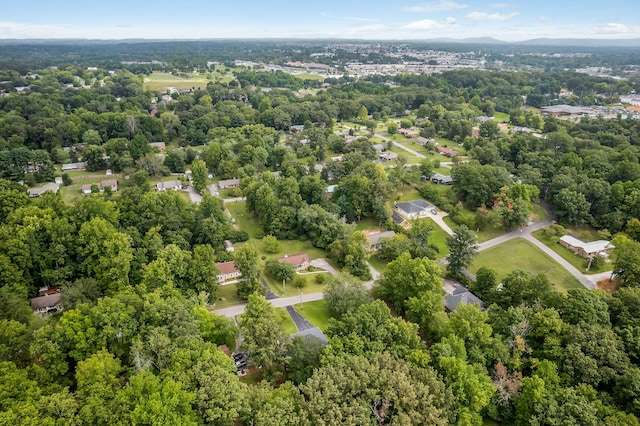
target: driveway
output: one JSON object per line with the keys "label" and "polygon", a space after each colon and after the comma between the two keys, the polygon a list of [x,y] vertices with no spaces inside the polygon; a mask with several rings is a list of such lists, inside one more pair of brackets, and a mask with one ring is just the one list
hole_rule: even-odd
{"label": "driveway", "polygon": [[443,221],[444,217],[448,216],[448,213],[443,211],[438,211],[437,215],[434,215],[430,216],[435,223],[445,232],[449,235],[453,235],[453,230]]}
{"label": "driveway", "polygon": [[318,259],[314,259],[310,261],[310,266],[324,270],[335,276],[337,272],[324,258],[320,258]]}
{"label": "driveway", "polygon": [[309,321],[305,318],[298,312],[295,310],[293,306],[287,306],[286,309],[289,315],[297,328],[298,332],[301,332],[313,328],[313,325],[309,323]]}
{"label": "driveway", "polygon": [[202,201],[202,197],[196,190],[193,186],[189,185],[187,191],[192,202],[193,203],[199,203]]}
{"label": "driveway", "polygon": [[374,136],[375,137],[382,139],[386,141],[390,141],[394,144],[393,145],[406,151],[419,158],[426,158],[426,156],[410,148],[409,148],[402,144],[384,136],[376,133]]}

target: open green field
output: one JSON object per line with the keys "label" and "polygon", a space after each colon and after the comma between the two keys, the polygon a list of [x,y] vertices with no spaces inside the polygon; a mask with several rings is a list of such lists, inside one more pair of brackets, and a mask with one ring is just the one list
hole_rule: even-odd
{"label": "open green field", "polygon": [[303,80],[309,80],[324,81],[325,77],[321,75],[313,73],[300,73],[298,74],[292,74],[293,76]]}
{"label": "open green field", "polygon": [[517,238],[504,243],[492,248],[479,253],[469,269],[471,273],[476,273],[479,268],[484,266],[495,270],[500,280],[506,277],[511,271],[519,269],[538,274],[543,273],[547,276],[556,289],[565,292],[572,289],[582,288],[582,285],[568,272],[552,259],[532,244],[525,239]]}
{"label": "open green field", "polygon": [[[506,232],[501,228],[492,226],[488,226],[483,229],[477,231],[476,234],[478,238],[478,242],[484,242],[502,235]],[[455,232],[455,228],[459,225],[449,216],[445,216],[443,219],[445,223],[451,227]],[[473,222],[476,214],[465,208],[462,214]]]}
{"label": "open green field", "polygon": [[382,230],[378,223],[373,218],[369,217],[365,217],[358,221],[356,225],[356,231],[375,230]]}
{"label": "open green field", "polygon": [[323,332],[326,330],[329,320],[331,317],[328,311],[324,300],[317,300],[319,301],[306,302],[302,305],[295,305],[295,310],[305,317],[314,327],[320,328]]}
{"label": "open green field", "polygon": [[235,220],[235,222],[241,230],[247,232],[250,238],[255,238],[256,234],[262,231],[261,230],[257,218],[252,214],[247,212],[246,207],[246,201],[237,201],[235,202],[226,203],[225,206]]}
{"label": "open green field", "polygon": [[[262,274],[272,291],[277,295],[281,297],[291,297],[299,295],[301,290],[302,294],[310,294],[324,291],[326,286],[326,281],[321,284],[317,283],[315,279],[316,274],[301,275],[305,281],[305,285],[300,289],[296,288],[290,282],[286,282],[283,287],[283,283],[272,278],[267,274]],[[326,275],[326,280],[330,277],[329,273],[321,273]]]}
{"label": "open green field", "polygon": [[612,263],[604,263],[600,268],[591,268],[588,272],[586,269],[588,265],[588,261],[585,259],[575,254],[568,249],[560,245],[557,240],[547,235],[544,230],[539,230],[532,233],[534,237],[540,241],[562,257],[580,271],[584,273],[593,274],[607,271],[611,271],[613,267]]}
{"label": "open green field", "polygon": [[494,115],[495,120],[499,122],[502,122],[507,123],[510,121],[510,117],[509,114],[501,112],[495,112]]}
{"label": "open green field", "polygon": [[165,89],[168,87],[174,87],[179,90],[184,89],[190,89],[194,87],[199,88],[204,88],[209,81],[205,75],[200,75],[189,78],[178,77],[169,73],[159,72],[153,72],[152,74],[144,78],[143,85],[145,89],[156,91]]}
{"label": "open green field", "polygon": [[237,293],[235,284],[231,284],[229,285],[224,285],[219,287],[218,293],[215,301],[210,301],[215,309],[220,309],[241,304],[246,302],[239,297]]}
{"label": "open green field", "polygon": [[425,220],[430,222],[433,226],[433,230],[430,235],[429,240],[429,244],[438,248],[438,252],[435,259],[442,259],[449,255],[449,249],[446,243],[449,236],[447,233],[430,218],[422,218],[421,220]]}
{"label": "open green field", "polygon": [[288,313],[285,308],[276,308],[276,317],[279,324],[282,325],[288,335],[294,334],[298,332],[298,331],[293,321]]}

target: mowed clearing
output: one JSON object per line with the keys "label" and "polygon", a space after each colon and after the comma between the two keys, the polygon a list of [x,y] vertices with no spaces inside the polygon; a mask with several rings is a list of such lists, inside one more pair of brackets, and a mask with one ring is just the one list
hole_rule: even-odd
{"label": "mowed clearing", "polygon": [[158,72],[153,72],[152,74],[144,78],[144,88],[155,91],[166,89],[169,87],[174,87],[178,90],[196,88],[205,88],[209,81],[205,75],[199,75],[188,78],[179,77],[168,73]]}
{"label": "mowed clearing", "polygon": [[474,275],[481,266],[488,267],[496,271],[500,280],[504,278],[512,271],[518,269],[537,274],[544,273],[549,279],[556,289],[565,292],[572,289],[583,288],[577,279],[556,262],[531,243],[524,239],[519,238],[508,241],[490,249],[480,252],[469,269]]}

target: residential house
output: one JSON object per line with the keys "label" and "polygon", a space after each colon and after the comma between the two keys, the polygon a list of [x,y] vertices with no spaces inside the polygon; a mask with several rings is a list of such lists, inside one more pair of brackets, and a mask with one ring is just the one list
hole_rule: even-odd
{"label": "residential house", "polygon": [[345,135],[344,138],[345,138],[345,142],[348,143],[355,141],[360,138],[358,137],[360,136],[349,135]]}
{"label": "residential house", "polygon": [[290,129],[290,133],[295,133],[302,132],[304,129],[304,125],[291,125],[289,131]]}
{"label": "residential house", "polygon": [[398,160],[399,156],[397,153],[391,151],[388,151],[380,153],[378,157],[380,161],[385,162],[395,161]]}
{"label": "residential house", "polygon": [[221,189],[237,187],[241,186],[240,185],[240,179],[234,178],[235,179],[220,180],[217,186]]}
{"label": "residential house", "polygon": [[493,117],[491,117],[484,115],[482,115],[477,117],[477,121],[482,124],[483,123],[489,121],[493,119]]}
{"label": "residential house", "polygon": [[417,131],[403,128],[399,128],[401,129],[398,129],[398,133],[408,138],[416,138],[420,135],[419,134]]}
{"label": "residential house", "polygon": [[375,251],[381,248],[381,240],[385,238],[392,238],[397,234],[393,231],[383,231],[385,232],[380,232],[372,234],[368,234],[366,237],[368,242],[368,251]]}
{"label": "residential house", "polygon": [[435,139],[426,138],[424,137],[418,137],[416,140],[417,143],[423,146],[425,146],[431,143],[435,142]]}
{"label": "residential house", "polygon": [[434,208],[433,204],[421,199],[398,203],[394,203],[394,209],[398,214],[406,219],[415,219],[419,218],[428,217],[430,211]]}
{"label": "residential house", "polygon": [[44,317],[50,314],[63,310],[63,307],[61,303],[61,293],[59,288],[54,288],[44,287],[40,288],[38,296],[31,299],[30,302],[34,314]]}
{"label": "residential house", "polygon": [[99,189],[102,193],[103,192],[105,188],[109,187],[113,193],[118,191],[118,184],[117,180],[106,180],[99,183]]}
{"label": "residential house", "polygon": [[608,241],[604,240],[599,240],[591,242],[585,242],[570,235],[564,235],[559,239],[559,243],[563,246],[574,252],[576,254],[586,259],[592,258],[597,255],[605,257],[616,247]]}
{"label": "residential house", "polygon": [[62,171],[64,171],[85,170],[86,168],[87,163],[85,162],[79,162],[75,163],[71,163],[63,164],[62,167]]}
{"label": "residential house", "polygon": [[163,142],[153,142],[149,144],[151,148],[153,148],[163,151],[166,149],[166,144]]}
{"label": "residential house", "polygon": [[220,272],[217,276],[218,282],[222,283],[223,282],[234,279],[238,279],[242,275],[240,271],[236,268],[234,261],[230,261],[226,262],[219,262],[214,264]]}
{"label": "residential house", "polygon": [[549,106],[541,107],[540,109],[543,115],[556,117],[563,116],[576,116],[587,115],[592,113],[592,109],[578,106],[564,105],[555,105],[553,106]]}
{"label": "residential house", "polygon": [[451,312],[455,310],[460,304],[465,305],[476,304],[480,310],[484,310],[485,306],[484,302],[472,293],[465,287],[459,284],[455,284],[452,294],[446,294],[444,298],[445,308],[447,312]]}
{"label": "residential house", "polygon": [[325,194],[326,193],[328,197],[332,197],[335,192],[335,191],[338,186],[339,185],[334,184],[332,185],[328,185],[325,190]]}
{"label": "residential house", "polygon": [[381,153],[385,151],[386,151],[386,147],[384,145],[380,144],[374,144],[373,147],[376,153]]}
{"label": "residential house", "polygon": [[57,183],[49,182],[39,188],[31,188],[27,189],[29,197],[36,198],[34,197],[39,197],[43,194],[48,191],[52,191],[53,193],[57,193],[59,189],[59,185]]}
{"label": "residential house", "polygon": [[451,176],[447,176],[439,173],[435,173],[435,174],[431,176],[431,181],[435,183],[440,184],[451,185],[453,181],[453,179]]}
{"label": "residential house", "polygon": [[291,255],[286,255],[277,259],[278,262],[284,262],[293,265],[296,271],[301,270],[307,269],[310,265],[310,260],[309,256],[305,253],[301,253],[297,254]]}
{"label": "residential house", "polygon": [[290,335],[290,338],[300,337],[304,339],[315,339],[319,340],[321,344],[325,346],[329,343],[327,338],[322,332],[320,328],[314,327],[309,329],[298,332]]}
{"label": "residential house", "polygon": [[456,155],[457,155],[457,151],[453,149],[448,148],[443,146],[437,146],[437,149],[438,153],[450,158]]}
{"label": "residential house", "polygon": [[178,190],[182,189],[182,182],[179,180],[169,180],[171,181],[159,182],[156,185],[156,191],[165,191],[169,189]]}
{"label": "residential house", "polygon": [[85,195],[91,194],[92,191],[91,188],[92,185],[90,184],[83,184],[81,188],[82,193]]}
{"label": "residential house", "polygon": [[224,240],[223,243],[224,246],[226,251],[229,252],[234,252],[234,247],[231,241],[229,240]]}

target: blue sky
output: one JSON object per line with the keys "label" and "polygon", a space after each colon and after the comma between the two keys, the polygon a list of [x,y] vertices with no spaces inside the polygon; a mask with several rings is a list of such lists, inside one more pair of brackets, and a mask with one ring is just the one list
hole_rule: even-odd
{"label": "blue sky", "polygon": [[421,1],[389,0],[348,1],[328,0],[307,2],[303,0],[267,1],[263,0],[243,1],[190,0],[185,2],[160,0],[136,1],[80,2],[76,0],[33,0],[5,1],[0,14],[0,38],[82,38],[105,39],[146,38],[180,39],[207,38],[271,38],[276,37],[386,39],[425,39],[441,37],[459,38],[488,36],[507,41],[515,41],[540,37],[563,38],[640,38],[640,0],[517,0],[505,2],[450,0]]}

